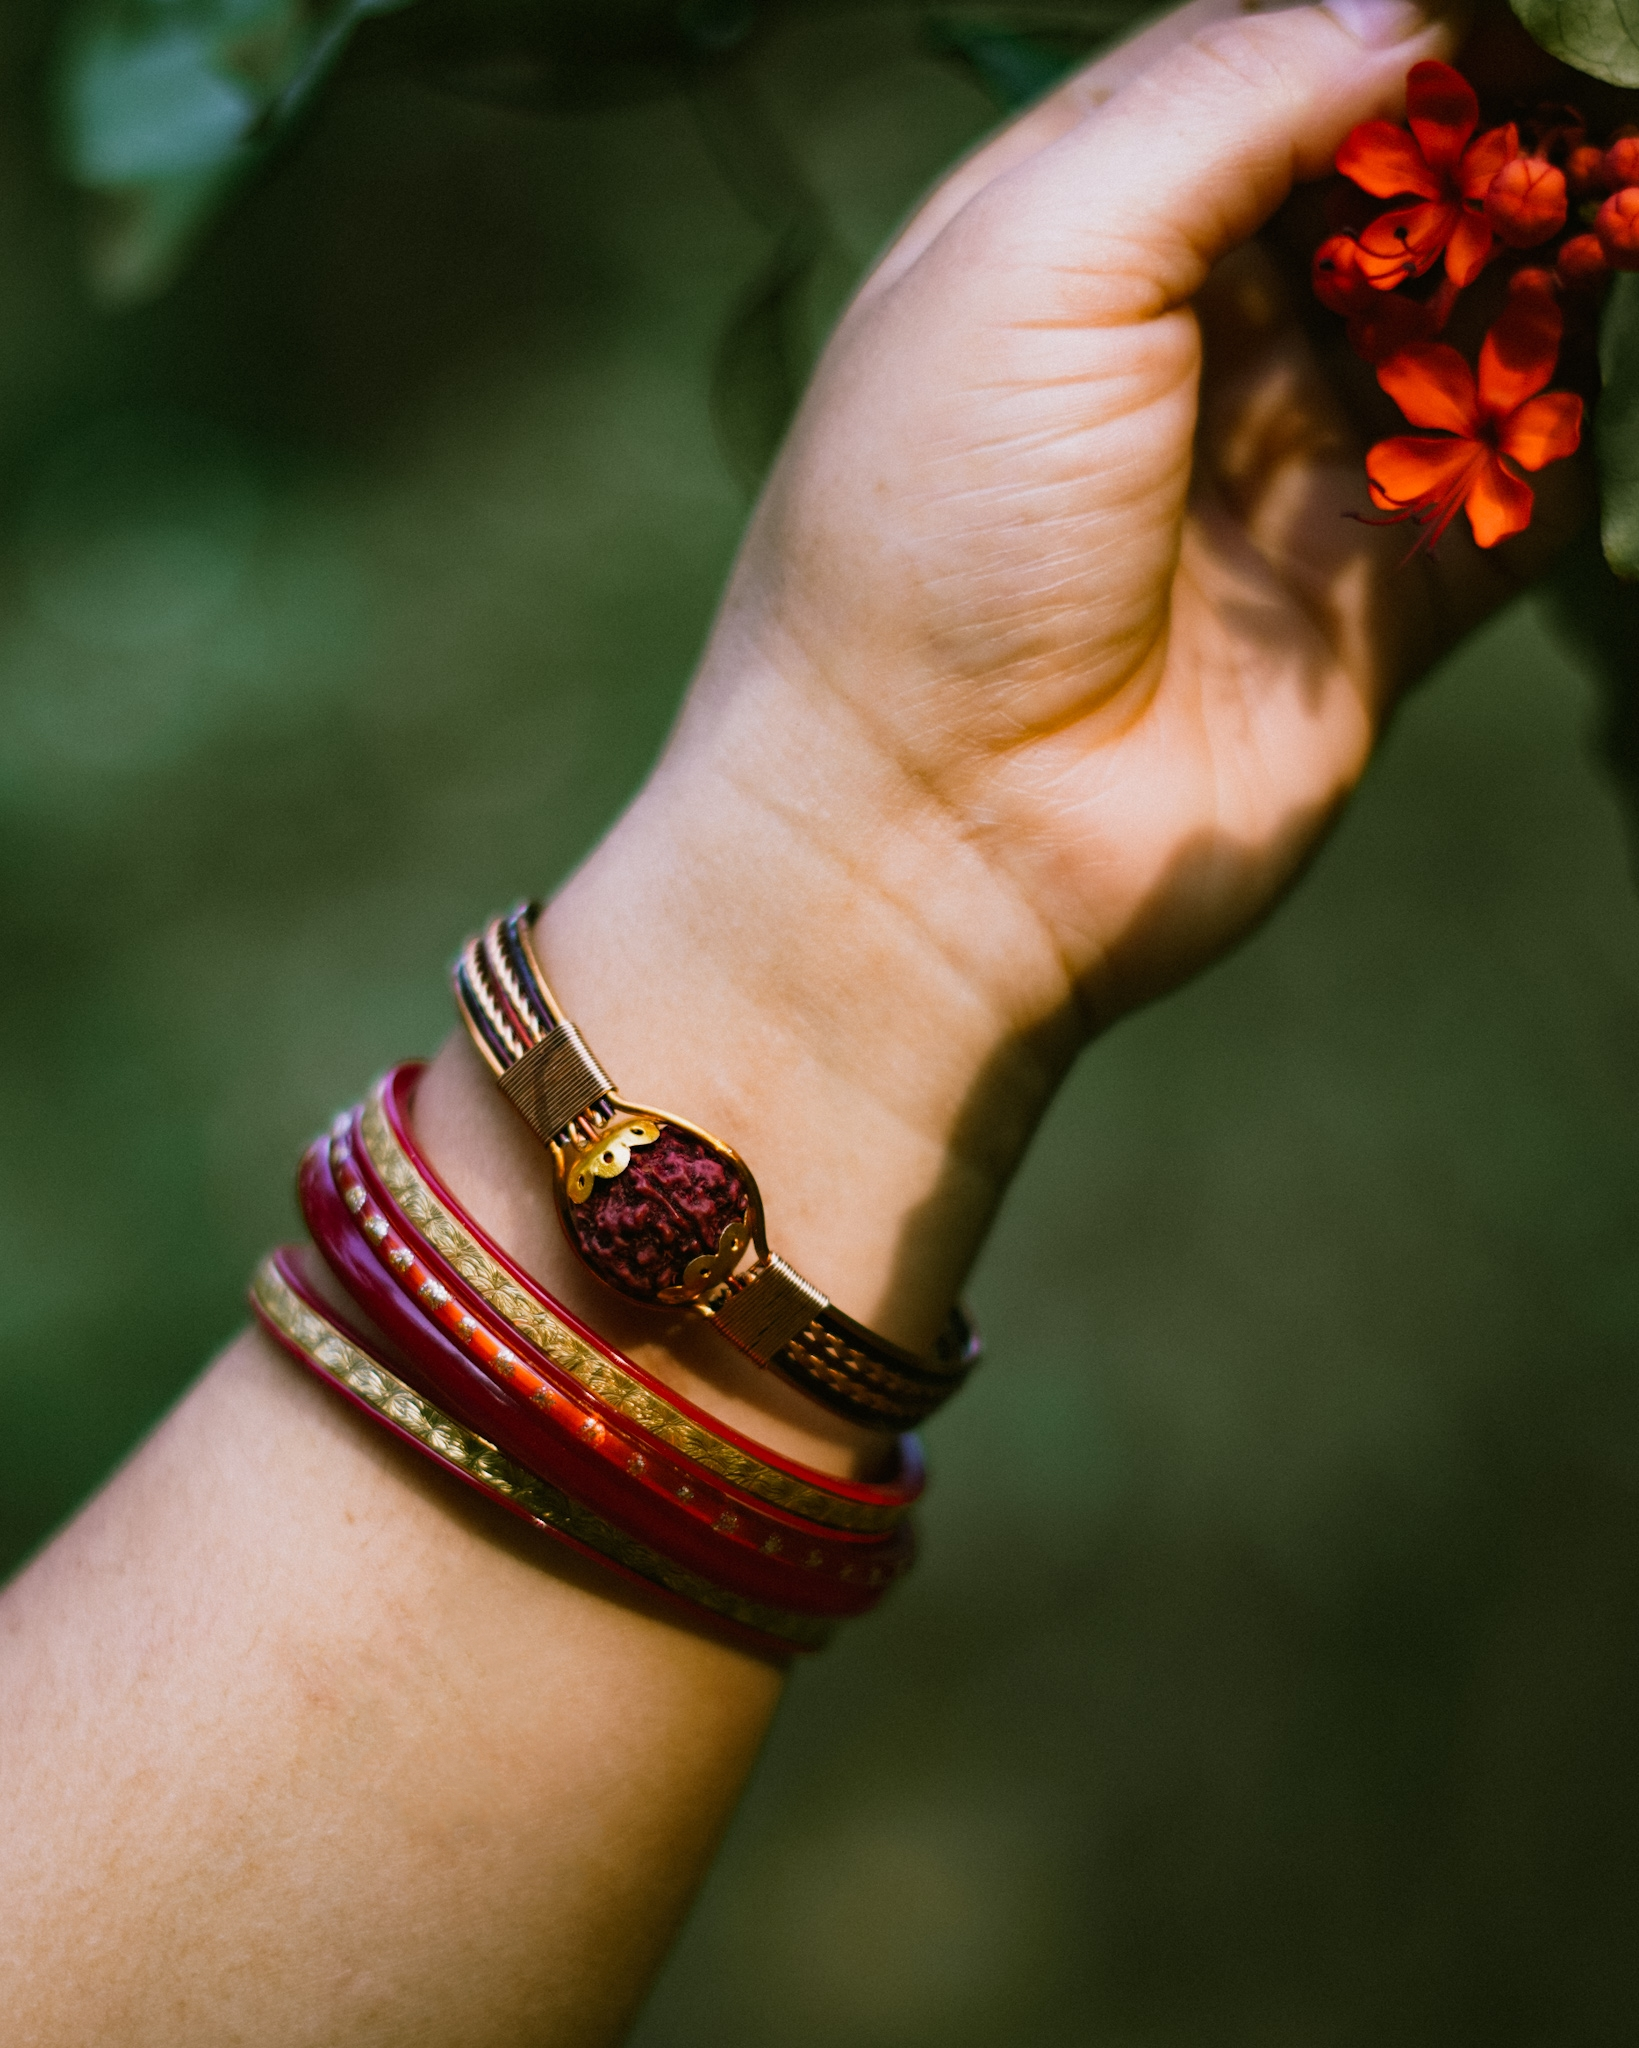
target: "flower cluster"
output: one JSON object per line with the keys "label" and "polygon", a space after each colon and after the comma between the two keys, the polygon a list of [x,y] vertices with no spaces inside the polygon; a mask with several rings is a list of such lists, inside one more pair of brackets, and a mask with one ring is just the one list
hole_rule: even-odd
{"label": "flower cluster", "polygon": [[[1604,150],[1591,143],[1573,109],[1543,108],[1528,124],[1529,148],[1514,121],[1478,132],[1480,111],[1474,88],[1451,66],[1431,61],[1414,65],[1407,79],[1407,128],[1380,119],[1357,125],[1337,152],[1336,168],[1371,197],[1399,202],[1357,232],[1329,236],[1315,253],[1312,276],[1317,297],[1348,322],[1348,338],[1412,425],[1438,430],[1434,435],[1394,437],[1370,449],[1366,466],[1372,501],[1382,514],[1421,526],[1420,545],[1434,546],[1461,508],[1480,547],[1489,547],[1529,525],[1534,493],[1521,474],[1572,454],[1581,439],[1582,399],[1569,392],[1548,392],[1565,330],[1562,298],[1585,294],[1612,269],[1639,269],[1639,134],[1619,136]],[[1439,340],[1461,293],[1506,251],[1543,252],[1509,279],[1507,302],[1480,347],[1477,375],[1458,351]],[[1440,273],[1419,290],[1406,290],[1438,267]]]}

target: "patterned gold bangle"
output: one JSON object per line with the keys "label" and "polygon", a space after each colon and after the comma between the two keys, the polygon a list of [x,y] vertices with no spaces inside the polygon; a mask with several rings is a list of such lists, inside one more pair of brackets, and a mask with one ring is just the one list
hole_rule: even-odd
{"label": "patterned gold bangle", "polygon": [[531,1473],[417,1393],[349,1337],[295,1285],[288,1253],[273,1253],[258,1266],[249,1292],[252,1305],[267,1331],[314,1372],[375,1415],[434,1462],[527,1521],[666,1593],[765,1640],[763,1646],[784,1652],[822,1648],[832,1630],[828,1622],[748,1600],[674,1564],[586,1509],[557,1487]]}
{"label": "patterned gold bangle", "polygon": [[767,1462],[718,1433],[635,1376],[629,1363],[585,1340],[556,1313],[546,1299],[481,1243],[448,1194],[412,1159],[395,1134],[388,1108],[398,1071],[375,1084],[363,1106],[359,1130],[371,1168],[408,1221],[501,1319],[604,1403],[715,1475],[778,1507],[829,1527],[861,1533],[887,1532],[903,1520],[920,1492],[920,1455],[913,1439],[902,1440],[900,1455],[909,1475],[887,1498],[874,1500],[832,1489]]}
{"label": "patterned gold bangle", "polygon": [[539,905],[525,902],[466,944],[451,974],[459,1012],[502,1091],[549,1151],[559,1218],[575,1255],[603,1282],[634,1301],[702,1316],[729,1342],[833,1412],[867,1428],[914,1428],[960,1386],[979,1356],[978,1334],[961,1308],[954,1308],[927,1354],[911,1353],[849,1317],[769,1247],[760,1191],[747,1163],[721,1139],[679,1117],[622,1098],[550,992],[530,936]]}

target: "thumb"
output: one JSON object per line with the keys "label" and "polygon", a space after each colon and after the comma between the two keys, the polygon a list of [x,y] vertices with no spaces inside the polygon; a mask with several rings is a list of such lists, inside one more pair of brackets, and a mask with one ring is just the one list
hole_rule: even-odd
{"label": "thumb", "polygon": [[975,230],[999,229],[1016,278],[1019,260],[1036,274],[1052,304],[1013,312],[1103,325],[1154,316],[1191,298],[1216,260],[1254,233],[1301,180],[1323,174],[1352,125],[1403,105],[1406,72],[1416,61],[1450,52],[1454,31],[1412,0],[1331,0],[1210,25],[1171,48],[1066,133],[974,200]]}

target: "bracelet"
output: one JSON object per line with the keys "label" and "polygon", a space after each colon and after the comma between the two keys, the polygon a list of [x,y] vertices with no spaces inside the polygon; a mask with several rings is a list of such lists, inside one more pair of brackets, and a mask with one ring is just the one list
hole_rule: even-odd
{"label": "bracelet", "polygon": [[955,1308],[928,1359],[897,1346],[849,1318],[768,1247],[760,1194],[749,1168],[732,1149],[698,1126],[624,1100],[558,1006],[535,959],[530,932],[540,905],[525,902],[466,944],[452,972],[457,1004],[475,1045],[514,1106],[550,1151],[558,1212],[571,1248],[598,1278],[635,1301],[697,1313],[740,1349],[840,1416],[865,1426],[905,1428],[919,1423],[958,1388],[980,1355],[978,1335],[962,1309]]}
{"label": "bracelet", "polygon": [[680,1566],[616,1528],[443,1411],[381,1363],[366,1340],[321,1299],[302,1273],[297,1255],[287,1248],[272,1253],[257,1270],[250,1291],[251,1306],[263,1328],[284,1350],[404,1442],[484,1496],[598,1564],[614,1571],[697,1620],[707,1616],[717,1630],[750,1649],[778,1656],[822,1647],[830,1632],[825,1620],[750,1600]]}
{"label": "bracelet", "polygon": [[421,1154],[410,1127],[409,1110],[421,1063],[403,1063],[372,1088],[356,1120],[357,1159],[410,1229],[512,1333],[613,1410],[698,1466],[772,1505],[831,1528],[869,1533],[894,1528],[920,1497],[926,1480],[919,1442],[912,1434],[899,1438],[897,1476],[878,1483],[843,1480],[783,1458],[700,1409],[591,1332],[507,1256],[460,1206]]}
{"label": "bracelet", "polygon": [[[553,1421],[552,1437],[567,1435],[577,1449],[588,1447],[623,1477],[670,1503],[682,1503],[697,1524],[801,1572],[812,1590],[795,1589],[792,1597],[833,1602],[826,1582],[833,1578],[853,1588],[880,1589],[908,1569],[914,1555],[909,1526],[900,1520],[879,1534],[843,1534],[772,1507],[713,1476],[580,1386],[524,1337],[491,1317],[457,1274],[394,1208],[387,1192],[369,1184],[355,1149],[357,1117],[345,1136],[333,1135],[330,1150],[331,1175],[344,1206],[391,1279],[427,1320],[434,1321],[514,1397]],[[875,1591],[842,1595],[850,1613],[873,1603]],[[720,1562],[714,1545],[707,1552],[711,1564]]]}
{"label": "bracelet", "polygon": [[523,1467],[559,1482],[581,1502],[667,1556],[748,1596],[832,1615],[862,1613],[911,1564],[913,1548],[907,1524],[879,1536],[841,1535],[762,1504],[672,1454],[647,1432],[618,1416],[521,1340],[508,1345],[432,1249],[398,1230],[354,1162],[351,1123],[342,1119],[329,1138],[311,1148],[301,1176],[302,1205],[315,1239],[356,1300],[404,1353],[407,1376],[461,1420],[482,1430]]}

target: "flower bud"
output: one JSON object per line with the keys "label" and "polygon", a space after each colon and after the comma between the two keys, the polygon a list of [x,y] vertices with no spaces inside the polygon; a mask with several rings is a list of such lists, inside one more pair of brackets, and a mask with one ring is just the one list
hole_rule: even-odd
{"label": "flower bud", "polygon": [[1568,202],[1565,175],[1556,167],[1538,158],[1518,155],[1502,166],[1491,182],[1485,199],[1486,212],[1497,238],[1513,248],[1533,247],[1558,233],[1566,221]]}
{"label": "flower bud", "polygon": [[1575,198],[1580,199],[1606,190],[1603,171],[1605,152],[1593,145],[1582,145],[1571,150],[1566,158],[1565,170],[1570,192]]}
{"label": "flower bud", "polygon": [[1556,265],[1557,274],[1568,287],[1589,284],[1608,275],[1609,266],[1599,239],[1595,234],[1587,233],[1571,238],[1559,250]]}
{"label": "flower bud", "polygon": [[1630,185],[1639,184],[1639,135],[1625,135],[1614,141],[1605,153],[1602,166],[1602,181],[1607,191],[1614,192]]}
{"label": "flower bud", "polygon": [[1612,194],[1601,206],[1595,219],[1594,230],[1609,265],[1616,270],[1639,271],[1639,186],[1629,186]]}

